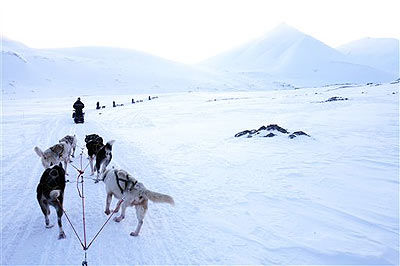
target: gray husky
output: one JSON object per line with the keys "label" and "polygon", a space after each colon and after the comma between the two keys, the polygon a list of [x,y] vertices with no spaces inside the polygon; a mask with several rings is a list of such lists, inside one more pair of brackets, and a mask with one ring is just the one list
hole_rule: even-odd
{"label": "gray husky", "polygon": [[122,209],[120,216],[114,218],[114,221],[119,222],[125,217],[126,208],[130,206],[135,206],[138,223],[135,230],[129,234],[137,237],[143,224],[143,220],[148,208],[148,200],[158,203],[168,203],[174,206],[174,201],[171,196],[155,192],[148,190],[145,186],[124,170],[110,169],[102,173],[101,177],[105,184],[107,193],[105,214],[109,215],[111,213],[110,208],[111,201],[113,196],[120,200],[123,199],[122,204],[119,202],[114,212],[118,212],[121,205],[122,205]]}
{"label": "gray husky", "polygon": [[67,170],[67,166],[70,159],[71,152],[76,144],[76,138],[77,137],[73,136],[74,141],[70,142],[66,141],[61,141],[57,144],[54,145],[43,152],[40,148],[36,146],[34,150],[36,153],[41,159],[42,164],[45,169],[49,168],[50,166],[55,165],[62,161],[63,163],[64,161],[64,168],[66,172]]}
{"label": "gray husky", "polygon": [[74,158],[75,148],[76,150],[77,140],[76,135],[70,136],[72,135],[67,135],[58,141],[60,142],[58,143],[64,142],[68,143],[71,147],[70,154],[70,156]]}

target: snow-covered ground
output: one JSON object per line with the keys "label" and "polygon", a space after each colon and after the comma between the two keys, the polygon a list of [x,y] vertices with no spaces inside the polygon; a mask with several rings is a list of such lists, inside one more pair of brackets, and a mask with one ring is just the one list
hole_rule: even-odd
{"label": "snow-covered ground", "polygon": [[[74,98],[4,100],[2,117],[1,196],[1,265],[31,264],[80,264],[84,254],[64,215],[63,223],[67,239],[57,240],[58,226],[46,230],[43,216],[36,201],[36,186],[44,169],[32,147],[47,148],[67,134],[77,134],[78,145],[83,147],[85,134],[97,133],[107,141],[115,138],[111,166],[126,169],[150,189],[174,196],[176,207],[151,203],[139,238],[128,235],[136,225],[135,209],[128,209],[126,219],[120,223],[110,222],[87,252],[89,265],[111,264],[399,264],[399,84],[344,87],[338,86],[293,90],[258,92],[230,92],[218,93],[202,92],[159,94],[157,99],[136,104],[129,104],[131,98],[146,99],[147,95],[81,97],[86,106],[86,123],[75,125],[70,117]],[[104,213],[105,195],[104,184],[87,179],[85,183],[87,228],[89,241],[107,218]],[[248,129],[256,129],[267,124],[277,124],[292,132],[301,130],[311,135],[289,139],[285,134],[269,138],[234,138],[235,133]],[[64,207],[81,235],[81,202],[74,183],[67,183]],[[322,102],[334,96],[347,97],[347,101]],[[97,100],[108,107],[97,112],[94,107]],[[69,166],[69,179],[73,180],[77,172]],[[112,100],[126,105],[110,109]],[[56,224],[55,212],[52,208],[51,221]],[[80,165],[76,156],[74,164]]]}

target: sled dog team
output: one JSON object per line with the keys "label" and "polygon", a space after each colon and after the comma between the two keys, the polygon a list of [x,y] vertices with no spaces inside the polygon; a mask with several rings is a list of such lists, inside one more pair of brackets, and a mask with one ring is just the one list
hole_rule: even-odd
{"label": "sled dog team", "polygon": [[[112,212],[110,205],[113,196],[118,199],[123,200],[122,204],[117,204],[114,212],[118,212],[120,207],[122,207],[120,215],[113,220],[119,223],[125,216],[126,207],[135,206],[138,223],[136,229],[129,234],[133,236],[138,235],[142,226],[144,218],[148,208],[148,201],[159,203],[168,203],[173,205],[174,201],[172,197],[167,195],[155,192],[149,190],[126,171],[121,169],[106,169],[112,158],[112,147],[115,141],[113,140],[109,141],[104,145],[101,137],[96,134],[92,134],[85,137],[86,146],[92,175],[97,171],[96,183],[99,181],[104,181],[107,195],[106,200],[105,214],[108,215]],[[69,162],[72,162],[70,157],[74,157],[77,141],[76,136],[67,135],[56,144],[44,151],[37,147],[33,149],[41,159],[41,163],[45,169],[40,179],[37,189],[37,199],[45,218],[46,229],[54,226],[49,223],[50,205],[55,208],[58,216],[59,235],[59,239],[65,238],[66,236],[62,228],[61,218],[63,214],[63,208],[64,192],[66,184],[67,167]],[[95,161],[95,165],[93,167],[93,161]]]}

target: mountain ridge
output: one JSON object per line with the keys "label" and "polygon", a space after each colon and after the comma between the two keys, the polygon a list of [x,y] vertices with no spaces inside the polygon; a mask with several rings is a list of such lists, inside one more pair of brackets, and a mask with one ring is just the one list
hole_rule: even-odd
{"label": "mountain ridge", "polygon": [[[376,67],[376,64],[365,64],[361,61],[354,60],[339,50],[332,47],[311,36],[300,31],[286,24],[282,24],[269,32],[254,40],[240,46],[236,48],[207,59],[200,63],[201,66],[222,71],[241,72],[252,72],[267,73],[285,80],[294,81],[303,84],[313,84],[317,83],[321,85],[324,82],[351,82],[355,83],[374,82],[385,82],[390,81],[396,78],[392,71]],[[353,73],[356,75],[348,75],[348,73]],[[340,62],[343,67],[338,67]],[[324,75],[317,75],[318,72]]]}

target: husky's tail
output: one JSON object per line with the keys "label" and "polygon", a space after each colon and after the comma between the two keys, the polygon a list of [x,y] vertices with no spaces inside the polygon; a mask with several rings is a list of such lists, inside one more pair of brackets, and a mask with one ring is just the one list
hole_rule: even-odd
{"label": "husky's tail", "polygon": [[43,155],[44,155],[42,151],[39,147],[35,146],[37,147],[34,147],[34,150],[39,157],[43,157]]}
{"label": "husky's tail", "polygon": [[148,190],[147,189],[144,193],[146,197],[152,201],[152,202],[159,203],[168,203],[172,205],[174,205],[175,204],[173,199],[171,196],[155,192]]}
{"label": "husky's tail", "polygon": [[49,195],[50,195],[50,199],[51,198],[54,200],[60,196],[61,190],[52,190]]}

